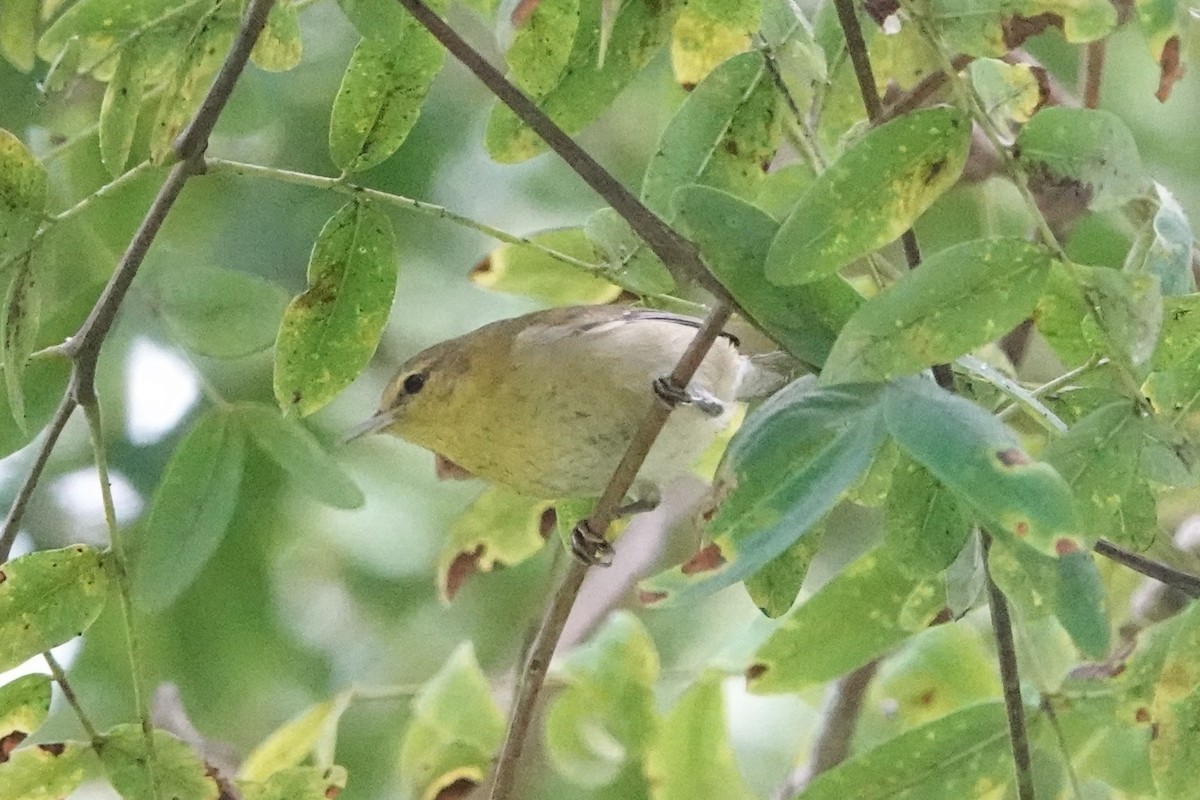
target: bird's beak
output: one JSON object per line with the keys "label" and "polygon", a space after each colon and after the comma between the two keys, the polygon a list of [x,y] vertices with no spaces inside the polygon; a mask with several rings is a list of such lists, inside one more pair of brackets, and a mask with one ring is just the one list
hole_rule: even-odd
{"label": "bird's beak", "polygon": [[342,443],[346,444],[359,439],[367,435],[376,433],[386,428],[395,421],[395,410],[387,409],[378,412],[363,423],[350,430],[342,439]]}

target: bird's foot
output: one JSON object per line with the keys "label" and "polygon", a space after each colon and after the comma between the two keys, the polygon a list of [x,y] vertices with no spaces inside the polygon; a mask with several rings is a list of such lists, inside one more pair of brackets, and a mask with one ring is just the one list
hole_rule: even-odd
{"label": "bird's foot", "polygon": [[692,405],[706,415],[717,417],[726,412],[726,405],[711,394],[702,390],[690,390],[675,383],[667,376],[660,376],[653,381],[652,387],[656,395],[665,403],[672,408],[681,405]]}
{"label": "bird's foot", "polygon": [[601,566],[606,567],[612,564],[615,552],[611,543],[601,534],[594,532],[587,519],[583,519],[576,524],[571,535],[571,552],[580,561],[589,566]]}

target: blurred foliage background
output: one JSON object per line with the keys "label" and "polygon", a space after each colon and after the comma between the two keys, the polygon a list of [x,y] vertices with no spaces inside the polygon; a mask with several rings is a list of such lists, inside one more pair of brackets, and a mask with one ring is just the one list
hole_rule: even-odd
{"label": "blurred foliage background", "polygon": [[[470,640],[502,706],[512,690],[513,666],[550,589],[553,546],[521,566],[472,579],[450,605],[440,601],[434,573],[447,530],[483,485],[437,481],[430,454],[388,437],[341,447],[341,435],[372,412],[383,385],[399,362],[425,346],[536,305],[531,299],[488,292],[467,281],[468,271],[496,245],[480,233],[429,215],[387,209],[396,227],[401,266],[398,291],[386,335],[371,366],[336,402],[307,421],[367,495],[362,509],[342,511],[323,506],[294,486],[278,467],[251,448],[231,529],[201,577],[169,608],[141,619],[148,681],[178,683],[184,705],[199,730],[244,752],[297,712],[350,686],[381,697],[353,701],[339,729],[337,760],[350,771],[345,800],[397,797],[395,768],[412,690],[433,675],[461,642]],[[270,351],[228,362],[190,354],[162,323],[155,291],[161,277],[215,266],[261,277],[296,295],[305,288],[304,267],[318,229],[345,198],[311,188],[225,174],[193,179],[157,240],[103,352],[99,385],[121,524],[136,528],[170,455],[193,420],[218,398],[272,404]],[[358,178],[366,185],[440,205],[516,234],[579,223],[604,204],[549,154],[517,166],[495,165],[480,144],[492,98],[458,63],[447,61],[409,138],[396,155]],[[650,629],[662,660],[661,705],[671,702],[707,664],[727,666],[726,701],[734,750],[751,790],[765,796],[803,757],[822,693],[753,697],[740,690],[743,660],[776,624],[762,617],[739,586],[685,608],[636,612]],[[208,148],[212,156],[337,177],[328,155],[329,110],[357,36],[333,0],[316,0],[300,13],[304,52],[298,69],[273,75],[251,67],[239,84]],[[1188,75],[1165,104],[1154,98],[1160,75],[1140,34],[1125,28],[1109,38],[1101,107],[1117,112],[1132,130],[1149,173],[1172,189],[1192,219],[1200,212],[1200,82]],[[54,208],[64,208],[108,181],[93,128],[104,86],[83,78],[46,99],[38,91],[45,63],[25,75],[0,60],[0,126],[19,135],[48,166]],[[915,719],[911,685],[932,674],[950,708],[968,699],[999,696],[984,643],[987,620],[972,616],[964,626],[927,631],[887,661],[867,704],[861,738],[880,738]],[[163,176],[153,169],[55,233],[53,296],[76,297],[80,315],[115,265]],[[16,552],[106,540],[85,425],[77,418],[68,426],[28,516]],[[578,140],[623,181],[635,187],[667,121],[684,98],[664,51]],[[131,719],[129,677],[117,606],[111,603],[82,642],[65,646],[76,691],[101,726]],[[1004,210],[1002,189],[964,183],[940,203],[917,228],[927,246],[958,239],[981,207]],[[824,549],[806,584],[807,593],[878,537],[878,518],[847,509],[828,522]],[[1121,264],[1127,246],[1115,222],[1093,215],[1079,224],[1068,250],[1089,264]],[[1078,52],[1052,31],[1027,45],[1067,87],[1076,81]],[[473,9],[455,5],[448,19],[488,55],[499,57],[492,25]],[[0,498],[11,499],[30,462],[28,447],[0,463]],[[73,716],[59,707],[44,737],[78,736]],[[533,764],[544,785],[535,796],[582,796]],[[1182,523],[1193,505],[1185,498],[1164,511],[1169,528]],[[1055,653],[1058,634],[1047,620],[1031,634],[1049,637],[1043,654]],[[938,659],[958,663],[952,685]],[[1137,582],[1126,574],[1115,601]],[[618,605],[638,608],[630,590]],[[1196,36],[1184,40],[1194,59]],[[1046,663],[1049,674],[1067,665]]]}

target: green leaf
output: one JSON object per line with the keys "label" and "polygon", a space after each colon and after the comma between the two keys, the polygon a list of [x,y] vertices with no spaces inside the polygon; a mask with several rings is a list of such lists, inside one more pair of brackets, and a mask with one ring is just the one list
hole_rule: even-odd
{"label": "green leaf", "polygon": [[416,122],[426,95],[443,62],[444,48],[413,19],[393,40],[367,38],[360,41],[351,58],[332,108],[329,137],[331,158],[336,165],[347,173],[359,172],[382,163],[400,147]]}
{"label": "green leaf", "polygon": [[937,481],[929,471],[909,458],[903,458],[894,470],[891,486],[887,494],[885,541],[897,566],[909,577],[920,578],[932,576],[949,567],[961,553],[972,531],[972,520],[949,489]]}
{"label": "green leaf", "polygon": [[827,384],[881,380],[913,373],[937,363],[946,363],[1009,332],[1029,315],[1041,294],[1054,258],[1050,251],[1021,239],[999,238],[967,242],[938,252],[858,310],[842,329],[820,377]]}
{"label": "green leaf", "polygon": [[325,767],[298,767],[277,771],[264,781],[237,781],[243,800],[323,800],[337,796],[345,787],[347,779],[346,769],[339,766]]}
{"label": "green leaf", "polygon": [[287,71],[299,65],[302,55],[302,43],[297,11],[293,5],[293,0],[278,0],[270,9],[266,25],[255,44],[250,57],[252,62],[261,69],[272,72]]}
{"label": "green leaf", "polygon": [[863,303],[863,298],[839,276],[835,275],[798,287],[777,287],[767,281],[762,268],[769,248],[779,229],[779,223],[758,208],[719,190],[701,186],[690,186],[678,190],[673,197],[677,223],[682,232],[696,244],[711,272],[746,312],[769,334],[792,354],[813,365],[823,364],[842,326]]}
{"label": "green leaf", "polygon": [[35,673],[19,677],[0,688],[0,763],[2,763],[11,751],[39,727],[45,720],[49,712],[51,700],[51,680],[48,675]]}
{"label": "green leaf", "polygon": [[[902,570],[887,548],[877,548],[856,559],[793,611],[755,653],[747,673],[749,690],[759,694],[793,692],[834,678],[857,667],[904,641],[916,630],[923,628],[945,604],[939,583],[911,577]],[[854,636],[845,635],[846,630],[854,630]]]}
{"label": "green leaf", "polygon": [[675,286],[674,279],[663,264],[623,218],[614,209],[606,207],[598,210],[589,216],[584,225],[585,236],[593,244],[595,256],[605,262],[605,269],[611,281],[641,295],[665,294],[671,292]]}
{"label": "green leaf", "polygon": [[1092,344],[1093,351],[1118,359],[1130,370],[1136,370],[1150,358],[1156,346],[1162,323],[1162,297],[1157,276],[1130,273],[1099,267],[1075,267],[1074,272],[1089,312],[1080,323],[1084,335]]}
{"label": "green leaf", "polygon": [[909,800],[959,800],[963,798],[1001,796],[1002,788],[1011,780],[1012,768],[1003,703],[989,702],[970,706],[909,730],[849,759],[836,767],[817,776],[796,800],[884,800],[889,797]]}
{"label": "green leaf", "polygon": [[437,580],[443,599],[452,600],[468,579],[475,574],[517,564],[540,551],[553,527],[554,509],[550,502],[521,496],[502,486],[490,486],[453,523],[438,562]]}
{"label": "green leaf", "polygon": [[27,249],[44,215],[47,195],[47,176],[44,168],[19,139],[6,130],[0,129],[0,267]]}
{"label": "green leaf", "polygon": [[1002,690],[995,664],[996,657],[990,642],[985,643],[981,634],[969,624],[950,623],[931,626],[915,635],[896,653],[890,656],[879,665],[873,690],[877,697],[888,698],[890,707],[886,713],[893,730],[906,729],[933,721],[966,706],[994,700],[1001,695]]}
{"label": "green leaf", "polygon": [[240,404],[230,412],[256,445],[294,480],[304,492],[330,506],[343,509],[354,509],[362,506],[365,498],[358,486],[326,451],[311,432],[298,421],[281,416],[277,409],[262,404]]}
{"label": "green leaf", "polygon": [[531,244],[502,244],[471,270],[470,277],[475,284],[491,290],[534,297],[556,306],[561,305],[603,303],[612,302],[620,293],[620,287],[596,275],[555,258],[546,252],[546,248],[586,263],[591,263],[595,256],[595,249],[580,227],[541,231],[528,237]]}
{"label": "green leaf", "polygon": [[561,79],[573,48],[580,17],[580,0],[543,0],[536,4],[528,18],[521,21],[511,44],[505,52],[505,59],[511,71],[510,79],[532,97],[541,97],[551,91]]}
{"label": "green leaf", "polygon": [[35,65],[35,48],[39,23],[40,0],[6,0],[4,7],[0,9],[0,55],[19,71],[25,73],[30,72]]}
{"label": "green leaf", "polygon": [[682,8],[672,29],[671,46],[671,60],[676,81],[686,89],[696,86],[724,61],[744,51],[750,46],[752,34],[758,30],[763,12],[763,0],[690,0]]}
{"label": "green leaf", "polygon": [[976,56],[1003,56],[1013,48],[1007,40],[1016,17],[1032,18],[1047,15],[1050,23],[1062,29],[1067,42],[1080,43],[1101,39],[1113,31],[1117,23],[1116,10],[1108,0],[932,0],[929,12],[931,22],[946,40],[945,44],[956,51],[960,51]]}
{"label": "green leaf", "polygon": [[102,163],[113,177],[123,174],[130,154],[151,67],[147,62],[148,51],[138,42],[133,42],[121,50],[112,76],[107,85],[101,107],[99,122],[99,139]]}
{"label": "green leaf", "polygon": [[252,750],[238,770],[238,780],[265,782],[277,773],[297,767],[312,754],[316,755],[317,767],[324,769],[328,767],[340,719],[352,699],[353,691],[345,691],[326,701],[316,704],[278,728]]}
{"label": "green leaf", "polygon": [[147,743],[140,725],[131,723],[117,726],[103,735],[99,744],[100,759],[113,786],[124,800],[156,800],[167,797],[182,798],[189,800],[216,800],[221,792],[215,776],[209,774],[207,766],[188,745],[164,731],[156,728],[153,732],[153,755],[147,752]]}
{"label": "green leaf", "polygon": [[680,699],[662,721],[657,734],[646,755],[646,772],[651,788],[651,800],[692,800],[703,797],[718,798],[722,800],[749,800],[752,796],[737,769],[733,751],[728,740],[720,673],[708,672],[699,679]]}
{"label": "green leaf", "polygon": [[780,286],[800,285],[832,274],[842,267],[898,238],[948,189],[956,182],[966,162],[971,126],[965,115],[955,108],[939,107],[911,113],[870,131],[818,177],[784,221],[767,255],[764,269],[769,280]]}
{"label": "green leaf", "polygon": [[813,391],[810,381],[800,380],[779,391],[747,418],[728,446],[714,480],[714,493],[722,501],[705,530],[711,543],[682,565],[642,583],[641,592],[645,602],[676,602],[709,593],[749,576],[783,552],[814,527],[869,467],[885,436],[879,386],[853,385]]}
{"label": "green leaf", "polygon": [[78,636],[96,620],[107,599],[108,584],[107,555],[91,547],[76,545],[71,547],[36,552],[16,558],[0,566],[0,671],[11,669],[30,658]]}
{"label": "green leaf", "polygon": [[652,687],[659,673],[659,659],[650,635],[636,617],[625,611],[615,612],[588,643],[572,652],[562,665],[561,677],[567,684],[548,707],[546,722],[546,742],[550,758],[561,775],[576,786],[591,788],[605,786],[616,780],[624,768],[639,761],[655,738],[657,725]]}
{"label": "green leaf", "polygon": [[1075,423],[1064,436],[1051,440],[1041,457],[1064,477],[1073,490],[1081,513],[1082,529],[1090,542],[1102,537],[1142,551],[1153,541],[1158,529],[1155,500],[1142,477],[1142,454],[1151,439],[1148,425],[1132,402],[1125,400],[1104,406]]}
{"label": "green leaf", "polygon": [[237,359],[260,352],[273,344],[287,300],[287,294],[278,286],[246,274],[208,266],[194,265],[185,270],[163,270],[154,287],[154,299],[172,336],[193,353],[223,359]]}
{"label": "green leaf", "polygon": [[1156,208],[1126,258],[1124,267],[1126,271],[1157,276],[1163,294],[1169,296],[1187,295],[1196,291],[1195,277],[1192,270],[1191,255],[1194,244],[1192,229],[1185,213],[1173,194],[1165,187],[1155,181]]}
{"label": "green leaf", "polygon": [[393,300],[398,269],[393,231],[388,217],[365,201],[352,201],[336,212],[321,230],[313,249],[308,268],[308,290],[293,300],[284,314],[277,340],[274,379],[275,396],[283,410],[296,409],[303,417],[321,408],[356,377],[366,365],[377,346]]}
{"label": "green leaf", "polygon": [[925,379],[911,378],[892,382],[883,396],[883,407],[888,431],[909,455],[986,519],[997,524],[1028,545],[1048,555],[1071,552],[1085,547],[1070,487],[1054,469],[1045,463],[1035,462],[1025,453],[1015,435],[1002,423],[971,402],[945,391]]}
{"label": "green leaf", "polygon": [[172,77],[161,94],[162,99],[150,138],[150,155],[153,163],[162,164],[172,159],[174,142],[191,120],[211,85],[214,76],[224,60],[236,34],[238,23],[222,10],[222,4],[217,4],[197,21],[189,37],[178,52]]}
{"label": "green leaf", "polygon": [[769,561],[754,574],[746,578],[744,583],[747,594],[762,613],[769,618],[778,618],[787,612],[795,602],[813,559],[816,555],[825,532],[820,522],[816,527],[800,538],[781,554]]}
{"label": "green leaf", "polygon": [[1108,111],[1053,106],[1043,108],[1022,128],[1014,146],[1018,162],[1030,177],[1031,188],[1047,187],[1059,193],[1069,187],[1095,211],[1114,210],[1147,189],[1149,181],[1142,167],[1141,159],[1131,133],[1120,118]]}
{"label": "green leaf", "polygon": [[[631,0],[621,5],[608,41],[605,59],[600,63],[601,41],[600,2],[581,2],[576,35],[565,67],[553,87],[535,99],[539,108],[569,135],[576,134],[602,113],[650,60],[666,40],[676,12],[676,0]],[[497,103],[488,121],[484,142],[492,158],[502,163],[516,163],[530,158],[546,149],[544,142],[505,105]]]}
{"label": "green leaf", "polygon": [[233,413],[218,411],[209,413],[200,419],[178,445],[156,490],[147,519],[140,531],[133,573],[134,596],[149,610],[164,609],[194,581],[222,541],[236,505],[244,462],[244,437]]}
{"label": "green leaf", "polygon": [[[115,42],[123,41],[152,27],[152,23],[180,9],[179,0],[172,0],[82,0],[70,6],[45,32],[37,44],[37,53],[43,60],[52,61],[75,39],[81,55],[86,55],[88,63],[110,52]],[[211,5],[194,4],[189,10],[194,13],[182,17],[171,15],[176,23],[181,19],[195,21],[195,10],[206,11]]]}
{"label": "green leaf", "polygon": [[[338,4],[362,37],[379,39],[383,42],[394,41],[400,36],[402,31],[412,24],[412,18],[404,8],[394,0],[338,0]],[[443,3],[430,3],[431,8],[439,9]]]}
{"label": "green leaf", "polygon": [[709,185],[746,199],[756,197],[763,180],[764,170],[776,150],[780,131],[779,96],[761,53],[751,52],[735,56],[719,66],[692,91],[667,126],[647,167],[642,186],[642,200],[650,210],[665,218],[671,217],[671,198],[676,189],[693,184]]}
{"label": "green leaf", "polygon": [[984,110],[997,126],[1004,130],[1013,131],[1014,127],[1029,120],[1043,103],[1042,88],[1038,72],[1029,64],[1009,64],[998,59],[982,58],[970,64],[967,71],[972,84],[982,103]]}
{"label": "green leaf", "polygon": [[1200,626],[1196,623],[1199,617],[1194,605],[1183,618],[1171,641],[1155,686],[1150,712],[1154,733],[1150,743],[1150,761],[1159,798],[1173,800],[1184,800],[1194,793],[1196,769],[1200,767],[1200,745],[1196,737],[1196,721],[1200,712]]}
{"label": "green leaf", "polygon": [[1071,552],[1058,557],[1048,556],[999,538],[993,538],[988,558],[989,571],[997,584],[1026,618],[1033,619],[1048,612],[1054,615],[1080,651],[1092,659],[1100,659],[1107,655],[1111,644],[1109,618],[1106,610],[1105,591],[1091,553],[1087,551]]}
{"label": "green leaf", "polygon": [[471,644],[465,643],[456,649],[439,672],[421,688],[413,703],[413,720],[404,738],[400,755],[399,774],[414,797],[433,798],[446,788],[457,783],[465,784],[464,788],[479,785],[491,768],[495,751],[500,747],[506,721],[494,701],[487,678],[478,667]]}
{"label": "green leaf", "polygon": [[33,261],[30,256],[22,260],[11,280],[0,312],[3,334],[1,353],[4,366],[4,376],[11,413],[20,428],[28,429],[25,404],[25,371],[29,357],[35,348],[40,326],[41,299],[33,274]]}
{"label": "green leaf", "polygon": [[90,771],[93,756],[90,746],[82,742],[57,742],[41,744],[17,750],[6,761],[0,762],[0,800],[62,800],[77,789]]}

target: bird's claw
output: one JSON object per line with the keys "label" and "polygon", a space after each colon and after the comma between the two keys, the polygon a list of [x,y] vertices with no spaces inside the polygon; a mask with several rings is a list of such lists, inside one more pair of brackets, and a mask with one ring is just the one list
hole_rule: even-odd
{"label": "bird's claw", "polygon": [[578,522],[572,531],[571,538],[571,552],[580,561],[589,566],[598,566],[607,567],[612,564],[615,552],[611,544],[604,536],[596,534],[586,519]]}
{"label": "bird's claw", "polygon": [[652,387],[657,397],[673,409],[681,404],[692,405],[705,414],[715,417],[724,413],[726,409],[725,404],[705,392],[691,391],[678,385],[668,376],[661,376],[653,380]]}

